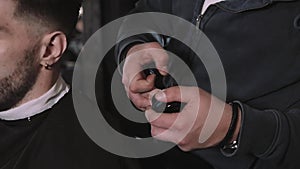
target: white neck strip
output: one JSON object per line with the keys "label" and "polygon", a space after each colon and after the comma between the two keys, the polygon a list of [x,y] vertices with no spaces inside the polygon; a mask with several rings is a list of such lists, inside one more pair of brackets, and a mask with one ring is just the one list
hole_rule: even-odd
{"label": "white neck strip", "polygon": [[223,1],[225,0],[205,0],[201,11],[201,15],[203,15],[210,5],[215,4],[219,2]]}
{"label": "white neck strip", "polygon": [[4,111],[0,112],[0,119],[10,121],[15,120],[19,120],[29,118],[45,111],[51,108],[68,92],[70,88],[69,87],[61,77],[59,77],[57,81],[51,89],[41,96],[36,99],[32,100],[17,107]]}

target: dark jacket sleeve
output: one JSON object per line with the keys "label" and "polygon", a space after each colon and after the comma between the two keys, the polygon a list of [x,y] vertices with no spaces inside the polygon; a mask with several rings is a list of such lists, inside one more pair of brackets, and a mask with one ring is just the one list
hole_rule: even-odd
{"label": "dark jacket sleeve", "polygon": [[299,168],[300,162],[296,158],[300,150],[300,139],[299,135],[300,131],[300,101],[285,111],[279,111],[274,109],[264,110],[259,110],[251,107],[245,104],[241,104],[242,110],[242,126],[239,139],[239,147],[237,151],[236,150],[236,155],[241,155],[250,154],[262,161],[268,162],[272,164],[275,169],[276,167],[283,168]]}
{"label": "dark jacket sleeve", "polygon": [[261,110],[248,105],[244,103],[238,102],[242,110],[242,124],[238,139],[238,148],[231,154],[223,152],[219,147],[214,147],[206,149],[193,151],[194,154],[204,159],[210,163],[216,168],[225,169],[233,168],[270,169],[268,168],[277,169],[292,169],[299,168],[300,162],[298,159],[298,155],[300,150],[300,139],[299,135],[300,131],[300,101],[299,101],[291,106],[286,110],[282,111],[275,109],[269,109]]}
{"label": "dark jacket sleeve", "polygon": [[[119,43],[117,43],[115,51],[116,62],[119,64],[122,62],[130,48],[135,45],[150,42],[157,42],[161,44],[163,48],[164,47],[166,46],[168,41],[167,37],[155,33],[154,31],[148,30],[149,33],[145,32],[144,34],[141,34],[133,36],[126,38],[124,38],[127,34],[134,30],[137,21],[130,20],[125,18],[124,22],[121,28],[120,29],[118,39]],[[169,0],[141,0],[136,4],[136,8],[131,11],[130,14],[133,14],[145,12],[162,12],[160,11],[170,12],[171,8],[171,1]],[[148,20],[149,24],[151,24],[151,20]],[[145,25],[145,28],[147,28],[147,25]]]}
{"label": "dark jacket sleeve", "polygon": [[[259,168],[263,169],[267,168],[278,169],[288,168],[290,169],[299,168],[300,164],[300,160],[295,159],[300,151],[300,123],[300,102],[298,98],[298,102],[296,101],[286,108],[284,109],[276,109],[276,102],[271,106],[263,108],[257,108],[254,104],[240,103],[242,110],[242,123],[238,143],[239,141],[238,149],[232,154],[222,154],[219,148],[214,147],[212,148],[201,150],[197,150],[193,152],[199,156],[212,164],[217,168]],[[156,41],[160,43],[163,47],[168,44],[168,40],[164,36],[153,33],[152,34],[138,35],[125,39],[120,36],[121,41],[117,46],[116,60],[120,63],[124,57],[128,48],[133,44],[151,42]],[[172,13],[171,5],[171,1],[167,0],[140,0],[136,9],[131,13],[155,11],[163,11],[167,13]],[[131,30],[126,27],[129,22],[125,21],[124,25],[120,31],[120,35],[126,34],[126,30]],[[300,85],[295,87],[295,95],[299,94]],[[284,94],[282,100],[288,99]],[[271,102],[269,99],[264,102]],[[292,88],[289,92],[293,91]],[[296,98],[291,100],[297,100]]]}

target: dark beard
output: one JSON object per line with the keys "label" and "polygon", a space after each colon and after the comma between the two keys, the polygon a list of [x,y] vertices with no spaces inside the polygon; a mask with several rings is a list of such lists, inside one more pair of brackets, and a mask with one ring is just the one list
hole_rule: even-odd
{"label": "dark beard", "polygon": [[30,50],[26,51],[25,50],[24,59],[17,63],[17,67],[13,72],[12,74],[2,79],[0,79],[0,111],[4,111],[10,109],[20,102],[24,97],[32,88],[36,81],[39,72],[36,59],[37,49],[38,49],[36,44],[36,46]]}

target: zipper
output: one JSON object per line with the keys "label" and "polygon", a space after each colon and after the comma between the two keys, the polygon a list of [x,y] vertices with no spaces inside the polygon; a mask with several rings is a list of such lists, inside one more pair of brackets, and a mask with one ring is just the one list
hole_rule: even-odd
{"label": "zipper", "polygon": [[[200,29],[201,23],[205,14],[206,14],[209,9],[209,7],[210,9],[212,5],[213,6],[217,4],[212,4],[208,6],[208,7],[203,13],[202,9],[203,10],[202,8],[200,11],[200,14],[197,16],[196,21],[196,26],[199,30]],[[203,4],[202,3],[202,7],[203,9]]]}
{"label": "zipper", "polygon": [[199,30],[200,29],[200,25],[203,17],[203,14],[202,14],[198,15],[198,16],[196,20],[196,26]]}
{"label": "zipper", "polygon": [[219,0],[221,1],[217,1],[213,3],[208,4],[210,5],[204,10],[206,11],[203,11],[203,8],[205,4],[205,2],[204,0],[200,7],[200,11],[199,14],[196,19],[196,26],[199,30],[201,25],[201,21],[202,21],[205,14],[211,7],[212,6],[216,5],[221,2],[225,0]]}

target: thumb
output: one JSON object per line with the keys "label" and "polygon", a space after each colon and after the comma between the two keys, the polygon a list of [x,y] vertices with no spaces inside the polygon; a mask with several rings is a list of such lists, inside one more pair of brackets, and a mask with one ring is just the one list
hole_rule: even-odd
{"label": "thumb", "polygon": [[160,91],[155,94],[155,98],[159,101],[164,102],[175,102],[175,101],[179,102],[183,102],[187,103],[192,99],[198,97],[199,97],[199,91],[197,88],[191,87],[184,87],[174,86]]}

